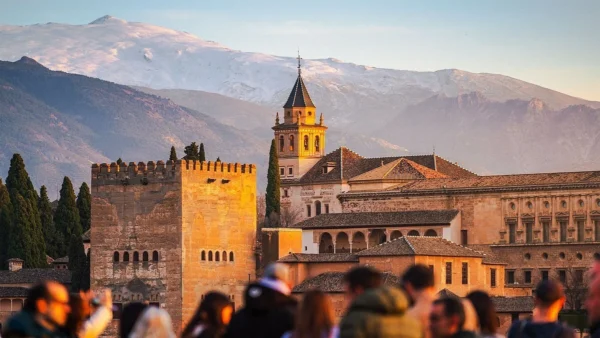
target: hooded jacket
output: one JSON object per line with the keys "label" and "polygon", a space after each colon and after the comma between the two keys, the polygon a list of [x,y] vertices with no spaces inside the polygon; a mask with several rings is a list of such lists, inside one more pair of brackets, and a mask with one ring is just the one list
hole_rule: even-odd
{"label": "hooded jacket", "polygon": [[340,327],[340,338],[421,338],[423,330],[418,320],[406,313],[409,305],[408,300],[402,291],[396,288],[383,287],[369,290],[360,295],[353,301],[341,322]]}
{"label": "hooded jacket", "polygon": [[297,303],[293,298],[288,295],[289,289],[285,290],[276,286],[272,281],[267,280],[250,284],[246,289],[244,297],[245,305],[241,310],[235,313],[228,327],[225,338],[280,338],[284,333],[293,329],[294,325],[294,314]]}

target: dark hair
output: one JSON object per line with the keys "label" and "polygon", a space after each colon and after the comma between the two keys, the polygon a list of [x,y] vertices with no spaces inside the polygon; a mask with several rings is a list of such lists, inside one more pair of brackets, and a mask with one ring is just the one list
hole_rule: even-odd
{"label": "dark hair", "polygon": [[335,324],[335,315],[332,302],[328,295],[321,291],[317,290],[313,290],[305,293],[298,311],[296,317],[295,327],[291,337],[296,338],[302,338],[321,337],[325,332],[328,336]]}
{"label": "dark hair", "polygon": [[360,266],[352,269],[346,273],[344,277],[344,281],[348,284],[351,290],[355,290],[360,287],[365,290],[380,287],[382,284],[382,278],[381,273],[377,270],[373,268],[366,266]]}
{"label": "dark hair", "polygon": [[461,302],[458,298],[454,297],[444,297],[438,299],[433,302],[433,304],[438,305],[442,305],[444,309],[444,315],[447,317],[454,316],[458,316],[459,320],[459,328],[461,331],[464,325],[466,316],[463,306]]}
{"label": "dark hair", "polygon": [[472,304],[477,314],[479,325],[480,331],[485,334],[496,334],[498,327],[497,316],[494,303],[490,297],[486,292],[482,291],[474,291],[469,293],[466,297]]}
{"label": "dark hair", "polygon": [[564,293],[563,289],[562,284],[557,281],[551,280],[546,280],[539,282],[535,290],[535,297],[542,306],[547,307],[564,297]]}
{"label": "dark hair", "polygon": [[147,305],[139,302],[134,302],[126,305],[123,309],[119,322],[119,336],[123,338],[127,338],[131,332],[136,322],[143,312],[147,307]]}
{"label": "dark hair", "polygon": [[49,289],[47,283],[40,283],[30,288],[26,299],[24,304],[23,309],[28,312],[35,313],[37,312],[37,306],[36,304],[37,300],[43,299],[48,300],[50,297]]}
{"label": "dark hair", "polygon": [[64,328],[67,333],[72,337],[77,337],[78,333],[81,329],[85,320],[89,317],[90,313],[90,304],[85,301],[79,294],[71,294],[69,297],[69,304],[71,311],[67,317],[67,321]]}
{"label": "dark hair", "polygon": [[430,268],[424,265],[420,264],[413,265],[405,271],[401,278],[402,285],[406,285],[408,282],[415,290],[422,290],[426,288],[434,286],[434,275]]}
{"label": "dark hair", "polygon": [[216,336],[218,336],[224,332],[226,327],[222,320],[222,313],[223,309],[232,305],[227,295],[217,292],[209,292],[203,299],[197,308],[195,313],[183,331],[181,337],[192,337],[193,331],[199,324],[203,324],[205,326],[205,330],[212,333]]}

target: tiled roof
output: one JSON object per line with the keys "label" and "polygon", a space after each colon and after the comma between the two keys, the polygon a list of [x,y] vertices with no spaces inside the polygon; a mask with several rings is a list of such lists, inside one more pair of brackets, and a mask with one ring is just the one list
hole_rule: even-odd
{"label": "tiled roof", "polygon": [[69,261],[69,257],[67,256],[59,258],[58,258],[53,261],[53,263],[68,263]]}
{"label": "tiled roof", "polygon": [[446,288],[445,288],[441,290],[437,293],[437,295],[439,298],[443,298],[450,297],[459,298],[457,295],[448,289]]}
{"label": "tiled roof", "polygon": [[20,287],[0,287],[0,298],[7,297],[26,297],[28,293],[28,288]]}
{"label": "tiled roof", "polygon": [[[326,292],[335,293],[341,293],[345,292],[343,279],[345,274],[344,272],[325,272],[314,277],[305,279],[304,281],[293,288],[293,293],[300,293],[316,289]],[[383,284],[387,286],[392,286],[396,287],[400,285],[400,277],[397,276],[390,273],[383,273]]]}
{"label": "tiled roof", "polygon": [[91,229],[87,230],[82,236],[82,240],[85,242],[89,242],[90,240]]}
{"label": "tiled roof", "polygon": [[283,107],[283,108],[306,107],[315,107],[304,84],[303,80],[300,74],[299,74],[297,79],[287,101]]}
{"label": "tiled roof", "polygon": [[477,251],[481,252],[484,256],[482,263],[485,264],[503,265],[507,265],[506,261],[504,260],[494,253],[489,245],[481,244],[477,244],[473,245],[468,245],[468,247],[476,251]]}
{"label": "tiled roof", "polygon": [[[400,159],[405,159],[418,165],[440,173],[450,177],[472,177],[476,175],[436,155],[426,155],[393,157],[371,158],[365,158],[352,151],[345,147],[341,147],[323,157],[305,174],[299,180],[283,180],[282,183],[301,183],[299,184],[326,182],[338,182],[342,180],[349,180],[363,174],[389,164]],[[333,163],[335,166],[325,174],[322,168],[329,163]]]}
{"label": "tiled roof", "polygon": [[419,179],[442,178],[448,177],[446,175],[431,169],[405,158],[400,158],[387,164],[382,165],[379,167],[350,179],[350,182],[356,181],[375,180],[410,180]]}
{"label": "tiled roof", "polygon": [[65,284],[70,284],[71,280],[71,272],[67,270],[60,270],[48,268],[47,269],[37,268],[30,269],[26,268],[14,272],[6,270],[0,271],[0,285],[7,284],[33,284],[48,280],[53,280]]}
{"label": "tiled roof", "polygon": [[529,296],[503,297],[496,296],[491,297],[491,298],[496,308],[496,311],[501,313],[512,312],[532,312],[534,305],[534,301],[533,297]]}
{"label": "tiled roof", "polygon": [[325,262],[358,262],[358,258],[356,255],[349,253],[327,253],[311,254],[295,253],[279,258],[279,262]]}
{"label": "tiled roof", "polygon": [[420,225],[444,225],[449,224],[458,214],[459,210],[413,210],[409,211],[387,212],[342,213],[323,214],[307,219],[292,226],[294,228],[306,229],[327,228],[342,228],[359,227],[382,226],[397,226]]}
{"label": "tiled roof", "polygon": [[425,256],[470,257],[483,257],[482,253],[476,251],[449,241],[440,237],[414,236],[406,236],[396,239],[356,253],[359,256]]}

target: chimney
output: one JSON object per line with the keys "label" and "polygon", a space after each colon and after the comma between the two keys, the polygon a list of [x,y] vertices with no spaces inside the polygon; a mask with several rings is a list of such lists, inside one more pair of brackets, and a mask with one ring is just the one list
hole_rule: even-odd
{"label": "chimney", "polygon": [[9,271],[14,272],[16,272],[22,269],[24,260],[17,258],[12,258],[8,260]]}

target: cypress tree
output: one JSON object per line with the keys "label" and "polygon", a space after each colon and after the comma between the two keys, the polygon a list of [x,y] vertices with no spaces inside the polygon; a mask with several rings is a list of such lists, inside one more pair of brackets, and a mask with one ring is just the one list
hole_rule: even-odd
{"label": "cypress tree", "polygon": [[[12,158],[6,183],[12,205],[12,227],[9,233],[10,243],[16,240],[10,237],[13,232],[27,241],[21,244],[26,257],[27,258],[19,257],[25,260],[24,267],[47,267],[45,242],[40,217],[37,206],[39,198],[37,192],[34,188],[26,169],[22,157],[18,154],[14,154]],[[25,237],[18,235],[24,230]],[[24,226],[26,228],[18,229],[14,228]],[[25,205],[20,200],[21,197],[24,201]],[[14,252],[20,252],[20,249]]]}
{"label": "cypress tree", "polygon": [[201,143],[199,149],[198,153],[198,157],[199,161],[206,161],[206,157],[203,143]]}
{"label": "cypress tree", "polygon": [[119,159],[116,161],[116,163],[119,167],[123,162],[121,158],[117,158]]}
{"label": "cypress tree", "polygon": [[6,261],[11,257],[8,257],[8,247],[11,224],[12,206],[7,188],[0,178],[0,269],[6,269]]}
{"label": "cypress tree", "polygon": [[38,210],[39,210],[46,249],[46,253],[53,258],[59,258],[58,256],[59,250],[62,244],[54,224],[52,207],[47,194],[47,188],[43,185],[40,190],[40,196],[38,204]]}
{"label": "cypress tree", "polygon": [[16,193],[13,204],[14,220],[10,229],[9,237],[8,250],[7,256],[10,258],[19,258],[24,260],[24,267],[40,267],[38,257],[34,254],[35,250],[31,244],[31,230],[33,226],[32,222],[30,203],[24,198],[20,194]]}
{"label": "cypress tree", "polygon": [[184,152],[185,154],[184,159],[189,160],[197,160],[199,159],[198,154],[198,147],[196,143],[194,142],[193,141],[190,145],[185,147]]}
{"label": "cypress tree", "polygon": [[84,273],[86,262],[86,254],[85,256],[83,241],[81,235],[71,234],[69,244],[68,253],[69,261],[68,266],[71,273],[71,289],[73,292],[77,292],[81,290],[84,279]]}
{"label": "cypress tree", "polygon": [[81,237],[82,231],[80,220],[72,184],[69,178],[65,176],[63,182],[60,192],[60,196],[57,208],[54,215],[54,223],[60,235],[63,244],[57,254],[61,257],[67,254],[68,245],[71,235],[75,235]]}
{"label": "cypress tree", "polygon": [[277,152],[275,139],[273,139],[271,145],[269,159],[269,163],[267,176],[266,201],[266,210],[265,217],[270,218],[274,214],[280,215],[280,178],[278,160],[278,156]]}
{"label": "cypress tree", "polygon": [[76,204],[79,212],[80,220],[83,233],[90,229],[91,223],[91,195],[90,190],[86,182],[83,182],[80,187],[79,192],[77,196]]}
{"label": "cypress tree", "polygon": [[178,160],[178,159],[175,147],[173,146],[172,145],[170,152],[169,160],[174,161]]}

